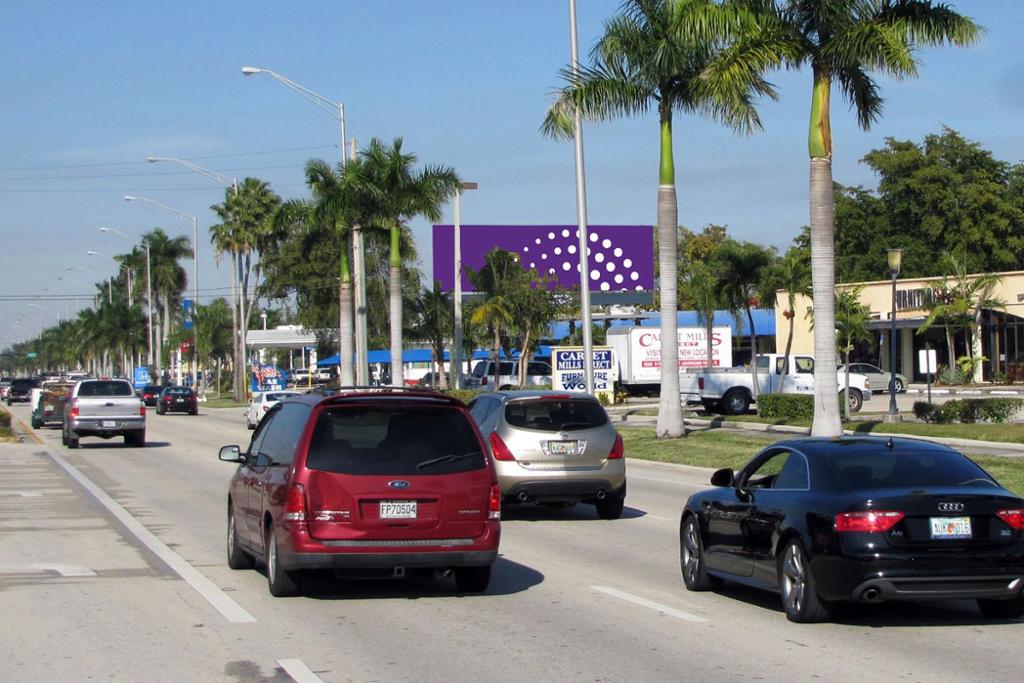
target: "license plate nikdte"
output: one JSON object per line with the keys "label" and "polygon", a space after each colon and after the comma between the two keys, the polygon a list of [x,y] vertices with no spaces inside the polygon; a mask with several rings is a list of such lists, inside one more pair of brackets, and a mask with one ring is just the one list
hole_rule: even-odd
{"label": "license plate nikdte", "polygon": [[417,501],[381,501],[380,506],[380,519],[415,519],[417,516]]}
{"label": "license plate nikdte", "polygon": [[931,539],[970,539],[972,536],[971,521],[970,517],[930,517],[931,535]]}

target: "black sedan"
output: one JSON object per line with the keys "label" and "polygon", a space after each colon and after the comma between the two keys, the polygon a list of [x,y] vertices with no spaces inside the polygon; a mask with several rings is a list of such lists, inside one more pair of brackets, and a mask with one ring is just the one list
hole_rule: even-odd
{"label": "black sedan", "polygon": [[724,579],[780,593],[787,618],[798,623],[830,619],[836,603],[899,600],[974,599],[986,617],[1017,618],[1024,615],[1024,499],[1007,491],[969,458],[945,446],[913,439],[870,437],[845,437],[834,439],[813,438],[779,442],[760,452],[739,472],[723,468],[712,475],[713,488],[690,496],[680,521],[680,562],[684,583],[689,590],[717,589]]}
{"label": "black sedan", "polygon": [[198,405],[196,395],[191,388],[182,386],[168,386],[163,388],[157,400],[156,408],[158,414],[165,414],[168,412],[186,412],[191,415],[198,415]]}

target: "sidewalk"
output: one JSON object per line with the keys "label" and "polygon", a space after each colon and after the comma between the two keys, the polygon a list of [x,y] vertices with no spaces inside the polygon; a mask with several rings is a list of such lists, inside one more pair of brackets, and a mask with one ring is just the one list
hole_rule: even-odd
{"label": "sidewalk", "polygon": [[[972,385],[962,386],[937,386],[933,384],[931,390],[932,395],[950,395],[972,397],[989,395],[994,396],[1024,396],[1024,386],[1020,387],[1011,385],[992,385],[976,386]],[[922,383],[909,384],[904,394],[913,395],[927,395],[927,385]],[[876,394],[882,394],[886,392],[872,392]]]}

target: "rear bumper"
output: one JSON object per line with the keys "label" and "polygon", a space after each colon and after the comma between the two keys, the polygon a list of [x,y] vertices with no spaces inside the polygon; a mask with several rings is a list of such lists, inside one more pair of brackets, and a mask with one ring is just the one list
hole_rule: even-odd
{"label": "rear bumper", "polygon": [[438,540],[438,545],[429,545],[429,539],[413,539],[406,542],[406,549],[402,549],[403,541],[386,542],[373,540],[363,541],[321,541],[310,537],[307,529],[274,528],[278,543],[278,555],[281,566],[288,570],[303,569],[347,569],[440,568],[477,566],[491,566],[497,557],[500,538],[500,521],[487,521],[484,533],[472,539],[461,539],[466,545],[451,545]]}
{"label": "rear bumper", "polygon": [[863,601],[994,598],[1009,598],[1024,595],[1024,551],[1018,543],[1003,551],[965,551],[961,557],[936,558],[913,554],[872,557],[858,557],[827,555],[814,558],[811,563],[818,593],[823,599]]}
{"label": "rear bumper", "polygon": [[[122,417],[98,418],[78,418],[71,421],[70,430],[80,436],[111,436],[122,435],[126,432],[145,431],[145,418],[140,416],[128,418]],[[103,426],[103,422],[114,422],[114,427]]]}
{"label": "rear bumper", "polygon": [[511,485],[507,490],[503,489],[503,498],[507,501],[528,503],[537,502],[554,502],[567,501],[571,502],[594,501],[605,498],[624,497],[626,485],[624,477],[620,485],[615,485],[612,480],[596,478],[580,479],[551,479],[518,481]]}

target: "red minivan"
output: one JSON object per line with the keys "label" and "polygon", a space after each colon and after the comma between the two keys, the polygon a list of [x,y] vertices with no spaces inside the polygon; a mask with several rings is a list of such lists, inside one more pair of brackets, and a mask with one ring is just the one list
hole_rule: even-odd
{"label": "red minivan", "polygon": [[222,447],[219,459],[240,464],[230,483],[227,505],[227,564],[233,569],[252,568],[255,556],[265,559],[270,593],[278,597],[298,594],[301,570],[329,569],[404,576],[407,569],[452,570],[459,591],[474,592],[487,590],[500,539],[500,496],[494,466],[471,417],[462,402],[435,392],[397,388],[345,389],[331,396],[299,395],[278,403],[263,417],[245,453],[237,446]]}

